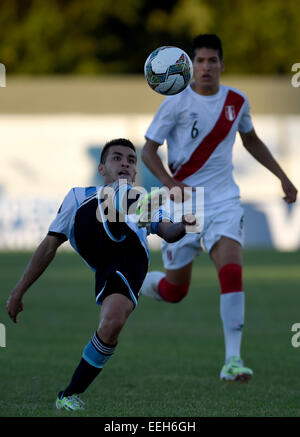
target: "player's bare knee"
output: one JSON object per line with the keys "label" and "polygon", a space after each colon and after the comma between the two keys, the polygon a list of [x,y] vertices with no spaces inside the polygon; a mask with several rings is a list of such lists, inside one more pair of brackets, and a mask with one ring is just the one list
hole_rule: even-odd
{"label": "player's bare knee", "polygon": [[123,315],[119,315],[113,314],[115,315],[107,315],[101,320],[98,331],[96,332],[98,333],[100,338],[105,342],[109,344],[113,344],[117,341],[119,334],[123,327],[126,321],[126,317],[121,316]]}

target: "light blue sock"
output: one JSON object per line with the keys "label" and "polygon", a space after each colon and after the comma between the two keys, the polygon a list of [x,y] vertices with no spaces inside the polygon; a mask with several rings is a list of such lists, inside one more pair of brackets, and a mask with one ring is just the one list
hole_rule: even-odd
{"label": "light blue sock", "polygon": [[82,357],[91,365],[98,368],[102,368],[106,362],[110,359],[116,349],[116,345],[112,346],[107,345],[101,341],[95,332],[89,343],[87,344],[83,352]]}

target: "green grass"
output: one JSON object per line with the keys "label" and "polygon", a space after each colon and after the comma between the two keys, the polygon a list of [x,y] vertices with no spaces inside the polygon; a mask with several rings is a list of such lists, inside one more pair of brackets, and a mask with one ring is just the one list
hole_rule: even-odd
{"label": "green grass", "polygon": [[[219,382],[219,372],[224,360],[224,351],[222,327],[219,315],[219,295],[217,278],[213,266],[205,253],[197,259],[194,267],[192,284],[188,297],[179,304],[165,304],[141,297],[137,308],[130,317],[120,337],[117,352],[83,397],[88,403],[88,409],[71,416],[106,417],[191,417],[224,416],[261,417],[266,416],[291,417],[300,415],[299,391],[300,350],[291,346],[291,325],[300,321],[300,253],[278,253],[270,251],[245,251],[244,283],[246,292],[246,321],[243,337],[242,355],[247,365],[254,369],[254,377],[249,384],[227,384]],[[7,348],[0,348],[1,383],[0,388],[0,417],[62,417],[70,414],[55,410],[54,403],[57,392],[67,385],[84,347],[98,325],[99,309],[94,302],[94,276],[77,255],[63,252],[59,254],[45,273],[26,295],[24,301],[25,307],[16,326],[10,321],[5,310],[6,299],[28,262],[30,254],[0,253],[1,292],[0,321],[6,325]],[[161,269],[160,253],[153,253],[150,269]]]}

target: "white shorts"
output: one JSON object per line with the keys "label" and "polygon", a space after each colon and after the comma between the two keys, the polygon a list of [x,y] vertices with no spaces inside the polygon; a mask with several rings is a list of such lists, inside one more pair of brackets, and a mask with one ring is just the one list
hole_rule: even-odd
{"label": "white shorts", "polygon": [[213,208],[206,208],[204,215],[204,225],[201,234],[192,233],[188,233],[180,241],[173,243],[162,242],[162,253],[164,268],[171,270],[183,267],[193,261],[195,257],[201,253],[203,248],[209,253],[213,246],[223,235],[238,242],[243,246],[244,240],[244,210],[239,200],[225,202],[220,206]]}

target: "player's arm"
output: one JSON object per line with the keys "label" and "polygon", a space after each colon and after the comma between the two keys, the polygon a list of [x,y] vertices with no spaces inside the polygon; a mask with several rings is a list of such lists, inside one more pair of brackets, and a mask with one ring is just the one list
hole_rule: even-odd
{"label": "player's arm", "polygon": [[165,219],[158,223],[157,231],[157,235],[164,239],[167,243],[173,243],[179,240],[185,236],[188,226],[191,231],[191,227],[196,225],[196,217],[191,214],[182,217],[182,221],[178,223],[174,223],[169,220]]}
{"label": "player's arm", "polygon": [[182,193],[185,187],[189,187],[187,185],[181,182],[174,179],[166,170],[162,162],[162,161],[157,152],[160,144],[150,139],[147,139],[142,151],[142,159],[145,164],[154,175],[159,179],[162,184],[170,190],[175,187],[179,187]]}
{"label": "player's arm", "polygon": [[13,322],[17,323],[17,314],[22,311],[24,306],[23,301],[23,296],[29,288],[42,274],[54,258],[58,248],[65,240],[53,235],[47,235],[37,248],[33,255],[22,276],[9,296],[7,303],[7,310],[9,315]]}
{"label": "player's arm", "polygon": [[142,153],[142,159],[145,164],[154,175],[161,181],[164,186],[169,187],[170,184],[172,184],[173,179],[170,175],[166,170],[162,162],[162,161],[157,152],[160,144],[150,139],[146,139],[146,142],[143,148]]}
{"label": "player's arm", "polygon": [[181,239],[186,234],[186,230],[184,224],[182,223],[173,223],[169,221],[165,220],[163,220],[163,221],[159,223],[158,228],[157,235],[158,235],[162,238],[168,243],[173,243]]}
{"label": "player's arm", "polygon": [[282,188],[285,194],[284,200],[288,203],[292,203],[296,201],[297,195],[297,190],[273,156],[269,150],[266,146],[257,135],[254,129],[253,129],[246,133],[240,132],[240,135],[244,146],[249,153],[260,163],[264,166],[276,176],[278,177],[281,182]]}

